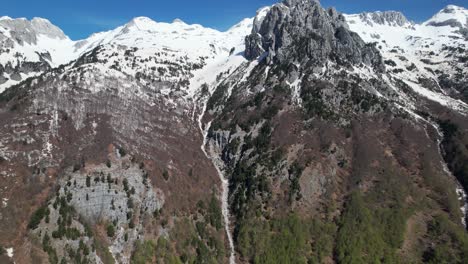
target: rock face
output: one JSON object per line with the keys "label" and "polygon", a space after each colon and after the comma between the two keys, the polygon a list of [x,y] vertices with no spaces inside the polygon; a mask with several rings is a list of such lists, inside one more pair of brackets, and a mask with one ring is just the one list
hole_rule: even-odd
{"label": "rock face", "polygon": [[4,31],[6,28],[9,32],[12,39],[21,45],[29,44],[30,45],[36,45],[38,42],[38,36],[43,35],[53,39],[62,40],[68,39],[67,38],[61,29],[57,27],[47,20],[42,18],[34,18],[30,21],[25,19],[18,19],[0,18],[0,26],[2,26]]}
{"label": "rock face", "polygon": [[3,16],[0,20],[0,56],[1,60],[0,65],[0,91],[24,80],[29,77],[35,76],[45,72],[62,63],[68,62],[67,59],[61,58],[64,50],[73,50],[72,46],[72,42],[61,30],[46,19],[36,18],[29,20],[23,18],[13,19]]}
{"label": "rock face", "polygon": [[87,172],[89,174],[77,173],[68,173],[67,182],[62,183],[63,186],[72,183],[63,194],[64,195],[71,193],[72,198],[69,202],[84,219],[92,224],[101,221],[113,222],[118,227],[128,222],[127,215],[128,211],[139,211],[140,213],[152,215],[156,210],[160,210],[163,206],[165,198],[161,196],[157,197],[158,193],[152,186],[149,180],[144,177],[148,177],[138,164],[133,164],[129,161],[129,157],[116,159],[113,163],[109,160],[110,168],[104,164],[100,166],[93,166],[92,170]]}
{"label": "rock face", "polygon": [[[413,208],[414,201],[432,199],[417,195],[427,190],[441,199],[447,191],[455,206],[436,198],[436,214],[447,218],[446,208],[453,208],[455,233],[466,236],[463,224],[463,196],[457,196],[457,178],[461,183],[466,176],[455,176],[445,168],[444,161],[448,157],[439,148],[443,133],[457,134],[455,142],[467,134],[466,116],[468,105],[427,86],[425,81],[408,82],[407,77],[414,76],[398,70],[397,63],[380,54],[403,57],[408,48],[415,48],[415,57],[406,59],[405,64],[416,58],[423,59],[416,51],[431,50],[430,40],[416,37],[418,25],[412,25],[397,13],[353,15],[355,23],[347,22],[334,9],[325,10],[315,1],[284,1],[281,3],[259,11],[252,32],[246,39],[246,55],[250,62],[219,82],[207,105],[206,123],[210,125],[208,148],[229,181],[229,199],[238,259],[250,263],[298,261],[324,263],[371,263],[386,259],[391,262],[403,262],[436,260],[436,252],[445,246],[445,240],[434,233],[430,223],[440,222],[431,207],[416,209],[417,213],[403,216],[406,209]],[[396,217],[402,220],[398,233],[401,239],[395,245],[384,230],[393,229]],[[282,242],[268,242],[288,238],[292,238],[281,253],[271,252]],[[323,245],[322,241],[335,241],[325,246],[326,257],[315,253],[314,249]],[[409,228],[413,221],[428,228],[418,234]],[[448,254],[462,258],[462,250],[455,249]],[[298,238],[303,237],[297,248],[288,247]],[[411,244],[410,238],[418,237],[418,245]],[[366,245],[383,244],[380,250]],[[423,254],[414,252],[418,248],[427,248]],[[458,37],[462,41],[457,34],[448,29],[445,33]],[[412,32],[414,37],[397,33]],[[371,46],[378,34],[379,43]],[[396,46],[405,44],[402,53]],[[331,224],[331,219],[338,220],[339,225]],[[439,43],[450,42],[445,37]],[[455,58],[448,63],[460,63]],[[443,185],[446,191],[436,190]],[[458,141],[460,149],[467,149]],[[368,231],[374,235],[360,235]],[[420,42],[429,46],[416,46]]]}
{"label": "rock face", "polygon": [[446,26],[462,28],[463,26],[460,21],[459,21],[455,19],[450,19],[440,22],[432,21],[427,24],[430,26],[438,27],[442,27]]}
{"label": "rock face", "polygon": [[393,11],[385,11],[387,12],[382,12],[364,13],[360,14],[362,20],[366,21],[369,25],[373,26],[373,23],[381,25],[398,26],[402,27],[407,26],[408,26],[408,24],[412,25],[413,23],[408,20],[403,14],[404,13]]}
{"label": "rock face", "polygon": [[267,61],[282,63],[293,61],[303,63],[307,61],[315,65],[322,65],[330,59],[339,63],[349,62],[356,65],[361,63],[374,67],[381,72],[383,69],[380,56],[376,48],[363,42],[359,36],[349,30],[343,16],[333,9],[324,10],[317,1],[297,1],[285,1],[272,7],[261,21],[256,21],[259,25],[254,28],[251,34],[246,39],[246,57],[251,60],[257,58],[266,52]]}
{"label": "rock face", "polygon": [[106,228],[115,230],[115,234],[108,230],[108,234],[112,242],[108,250],[113,258],[120,263],[130,263],[133,245],[136,241],[145,238],[144,226],[146,219],[151,218],[155,213],[159,213],[164,203],[164,198],[161,192],[154,189],[146,172],[136,164],[131,162],[132,158],[128,156],[122,157],[117,151],[111,154],[108,163],[96,165],[90,164],[82,168],[75,167],[68,169],[60,182],[56,197],[52,199],[46,208],[47,220],[39,224],[33,229],[33,233],[43,241],[46,249],[53,256],[59,256],[68,261],[73,261],[73,256],[69,252],[82,253],[84,259],[88,259],[92,263],[102,263],[102,252],[96,253],[96,241],[92,235],[92,227],[100,223],[106,223]]}

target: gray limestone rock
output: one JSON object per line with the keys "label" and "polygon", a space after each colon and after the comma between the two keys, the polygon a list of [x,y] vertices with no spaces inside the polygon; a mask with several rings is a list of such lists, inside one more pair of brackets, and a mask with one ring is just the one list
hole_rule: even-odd
{"label": "gray limestone rock", "polygon": [[6,76],[0,75],[0,84],[2,84],[8,81],[8,78],[4,77]]}
{"label": "gray limestone rock", "polygon": [[358,65],[362,63],[373,67],[378,71],[383,71],[384,67],[381,61],[381,55],[373,45],[367,44],[355,33],[350,31],[344,17],[334,9],[324,10],[317,1],[288,0],[272,7],[261,21],[261,25],[254,27],[251,34],[246,37],[246,57],[250,60],[256,59],[268,51],[266,58],[268,63],[272,62],[287,63],[311,63],[315,65],[323,65],[326,61],[331,60],[343,65]]}
{"label": "gray limestone rock", "polygon": [[62,30],[52,24],[48,20],[40,18],[35,18],[30,21],[23,18],[17,19],[6,19],[0,20],[0,26],[10,31],[11,37],[16,42],[20,45],[29,44],[37,44],[37,39],[38,35],[45,35],[51,38],[65,39],[66,37]]}
{"label": "gray limestone rock", "polygon": [[22,78],[20,74],[16,72],[10,75],[11,79],[17,81],[21,81]]}
{"label": "gray limestone rock", "polygon": [[360,18],[364,21],[371,25],[375,23],[376,24],[383,25],[400,26],[404,26],[408,24],[413,24],[413,22],[409,21],[401,12],[393,11],[386,11],[384,12],[379,12],[367,13],[367,12],[360,14]]}
{"label": "gray limestone rock", "polygon": [[430,26],[438,27],[442,27],[446,26],[462,28],[463,26],[460,22],[455,19],[451,19],[441,22],[436,22],[433,21],[427,24]]}

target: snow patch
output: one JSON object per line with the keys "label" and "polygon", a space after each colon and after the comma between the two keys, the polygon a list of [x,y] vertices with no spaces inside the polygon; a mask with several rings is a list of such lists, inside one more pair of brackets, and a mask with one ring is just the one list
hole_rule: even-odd
{"label": "snow patch", "polygon": [[468,208],[468,198],[467,194],[463,188],[462,187],[458,187],[456,190],[457,194],[458,195],[460,200],[463,205],[461,208],[460,207],[463,216],[462,219],[462,223],[466,228],[467,226],[467,221],[466,223],[467,218]]}
{"label": "snow patch", "polygon": [[405,83],[409,86],[416,92],[425,97],[431,100],[439,103],[442,105],[449,107],[458,111],[464,114],[468,114],[468,105],[460,100],[456,100],[448,96],[444,96],[443,94],[433,92],[411,81],[404,80]]}
{"label": "snow patch", "polygon": [[6,249],[7,255],[9,258],[13,258],[14,256],[14,249],[12,248],[8,248]]}
{"label": "snow patch", "polygon": [[7,198],[3,198],[2,200],[2,204],[3,208],[5,208],[9,205],[8,204],[9,199]]}

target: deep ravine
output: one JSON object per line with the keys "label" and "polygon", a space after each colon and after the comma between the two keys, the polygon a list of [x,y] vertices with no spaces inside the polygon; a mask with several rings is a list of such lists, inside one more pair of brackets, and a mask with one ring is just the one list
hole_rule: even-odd
{"label": "deep ravine", "polygon": [[201,147],[201,149],[205,155],[212,163],[216,170],[221,182],[222,191],[221,200],[222,212],[225,225],[225,229],[228,240],[230,251],[229,264],[235,264],[235,252],[234,243],[232,235],[230,228],[230,218],[228,196],[229,198],[229,182],[224,175],[215,157],[210,153],[208,153],[206,149],[208,141],[208,133],[211,126],[212,121],[206,123],[204,128],[202,120],[205,114],[207,106],[207,102],[205,102],[202,111],[199,116],[197,121],[201,132],[203,137],[203,141]]}

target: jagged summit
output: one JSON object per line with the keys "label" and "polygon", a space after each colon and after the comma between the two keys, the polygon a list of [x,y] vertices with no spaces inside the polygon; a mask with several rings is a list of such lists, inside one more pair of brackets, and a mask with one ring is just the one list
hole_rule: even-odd
{"label": "jagged summit", "polygon": [[319,0],[283,0],[282,3],[287,6],[289,7],[293,7],[304,4],[316,4],[320,5],[320,4]]}
{"label": "jagged summit", "polygon": [[270,10],[271,8],[271,6],[265,6],[267,7],[263,7],[257,10],[256,15],[253,22],[253,30],[257,32],[260,30],[260,27],[265,17]]}
{"label": "jagged summit", "polygon": [[359,36],[353,32],[349,31],[343,15],[332,8],[325,10],[318,1],[289,0],[273,6],[269,9],[262,9],[255,21],[253,31],[246,39],[246,57],[251,60],[255,59],[263,54],[267,55],[268,62],[275,60],[281,62],[289,61],[303,63],[312,62],[318,66],[329,60],[342,63],[374,65],[382,70],[378,51],[374,48],[365,44]]}

